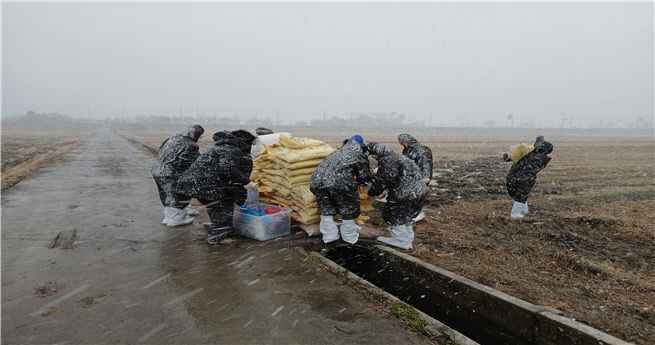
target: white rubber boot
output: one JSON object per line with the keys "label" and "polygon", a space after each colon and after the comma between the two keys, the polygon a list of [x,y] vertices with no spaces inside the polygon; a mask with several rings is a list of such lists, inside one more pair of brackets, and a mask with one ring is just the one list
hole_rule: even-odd
{"label": "white rubber boot", "polygon": [[525,205],[524,206],[522,210],[521,209],[521,213],[524,217],[525,216],[528,214],[529,210],[527,202],[523,204]]}
{"label": "white rubber boot", "polygon": [[168,219],[167,226],[171,227],[189,224],[193,222],[194,218],[187,216],[183,209],[179,209],[171,207],[169,207]]}
{"label": "white rubber boot", "polygon": [[511,211],[511,218],[515,218],[515,219],[519,218],[523,218],[527,213],[528,208],[526,203],[521,203],[516,201],[515,200],[512,208]]}
{"label": "white rubber boot", "polygon": [[425,218],[425,215],[423,211],[421,211],[412,221],[415,223]]}
{"label": "white rubber boot", "polygon": [[333,216],[321,215],[321,220],[319,225],[319,229],[322,235],[323,235],[323,239],[324,243],[329,243],[335,241],[339,239],[339,231],[337,226],[334,220]]}
{"label": "white rubber boot", "polygon": [[379,237],[376,239],[384,243],[404,249],[411,249],[414,236],[413,231],[411,226],[399,225],[395,225],[390,228],[391,237]]}
{"label": "white rubber boot", "polygon": [[356,243],[358,240],[359,234],[357,231],[357,226],[353,220],[343,220],[341,226],[340,233],[341,231],[341,238],[346,242],[352,244]]}

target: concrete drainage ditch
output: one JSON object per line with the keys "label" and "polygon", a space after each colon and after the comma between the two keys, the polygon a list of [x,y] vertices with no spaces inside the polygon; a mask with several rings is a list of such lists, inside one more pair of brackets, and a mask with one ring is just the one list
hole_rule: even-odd
{"label": "concrete drainage ditch", "polygon": [[612,336],[563,316],[561,312],[553,308],[535,305],[511,296],[384,246],[341,246],[330,249],[324,256],[314,252],[312,254],[334,268],[340,266],[373,285],[418,309],[427,319],[436,319],[435,323],[440,332],[447,334],[454,341],[461,344],[506,345],[627,345],[628,343]]}

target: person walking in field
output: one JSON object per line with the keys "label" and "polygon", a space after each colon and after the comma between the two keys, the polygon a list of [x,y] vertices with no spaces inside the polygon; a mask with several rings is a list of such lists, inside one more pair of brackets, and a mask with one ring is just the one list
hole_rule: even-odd
{"label": "person walking in field", "polygon": [[198,215],[197,211],[186,208],[188,203],[181,202],[176,192],[176,186],[181,175],[187,170],[200,154],[197,142],[204,132],[203,126],[198,125],[189,125],[182,134],[176,135],[165,140],[160,147],[151,171],[153,177],[157,185],[161,202],[164,207],[164,218],[162,223],[172,227],[191,223],[194,218],[188,215]]}
{"label": "person walking in field", "polygon": [[[398,136],[398,142],[403,148],[402,154],[416,163],[420,170],[422,181],[428,185],[433,175],[433,159],[431,149],[425,145],[419,143],[411,134],[403,133]],[[415,222],[425,218],[423,211],[421,211],[414,220]]]}
{"label": "person walking in field", "polygon": [[220,244],[226,244],[233,241],[227,237],[234,233],[233,224],[233,215],[235,204],[241,205],[245,202],[248,189],[257,187],[249,180],[253,165],[249,150],[255,137],[247,131],[240,130],[233,132],[224,131],[213,134],[214,146],[202,154],[180,178],[177,187],[179,193],[189,198],[195,197],[205,206],[211,221],[210,229],[207,236],[207,243],[211,245]]}
{"label": "person walking in field", "polygon": [[529,211],[527,203],[528,196],[536,182],[536,177],[537,173],[545,168],[552,158],[548,156],[553,150],[553,145],[549,142],[545,141],[543,136],[538,136],[533,146],[529,146],[523,143],[512,148],[508,153],[504,153],[503,157],[505,162],[514,161],[506,178],[506,187],[509,195],[515,200],[511,211],[511,218],[523,218]]}
{"label": "person walking in field", "polygon": [[319,165],[312,175],[310,182],[310,191],[316,195],[320,220],[319,229],[323,237],[324,244],[339,240],[339,229],[333,218],[336,214],[340,214],[342,219],[341,230],[340,228],[341,238],[346,242],[352,244],[356,243],[359,237],[354,220],[360,215],[360,200],[357,186],[368,184],[372,177],[369,162],[365,152],[364,142],[361,136],[355,135],[342,147],[328,155]]}
{"label": "person walking in field", "polygon": [[420,213],[428,192],[428,188],[423,179],[423,175],[417,165],[405,156],[394,152],[383,144],[375,143],[369,143],[368,148],[369,153],[378,161],[378,169],[368,193],[372,199],[388,189],[387,202],[382,213],[384,221],[391,226],[390,231],[391,237],[377,237],[379,241],[404,249],[411,249],[414,236],[412,224],[415,217]]}

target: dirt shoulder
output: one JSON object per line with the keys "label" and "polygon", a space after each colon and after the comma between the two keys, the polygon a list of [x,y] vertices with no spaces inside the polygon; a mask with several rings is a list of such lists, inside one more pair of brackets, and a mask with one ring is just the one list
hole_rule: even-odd
{"label": "dirt shoulder", "polygon": [[63,155],[77,146],[83,141],[90,137],[93,133],[79,133],[57,132],[52,133],[40,132],[2,132],[2,155],[1,166],[2,172],[1,187],[3,191],[11,187],[36,171],[46,164],[55,162],[62,158]]}

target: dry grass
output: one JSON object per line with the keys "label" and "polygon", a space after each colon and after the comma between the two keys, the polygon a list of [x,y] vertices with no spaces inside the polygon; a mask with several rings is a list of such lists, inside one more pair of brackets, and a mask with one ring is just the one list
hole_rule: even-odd
{"label": "dry grass", "polygon": [[90,133],[77,133],[56,132],[52,133],[44,132],[2,132],[2,172],[1,185],[3,190],[14,185],[33,173],[46,164],[56,161],[67,152],[74,148],[83,140],[89,137]]}

